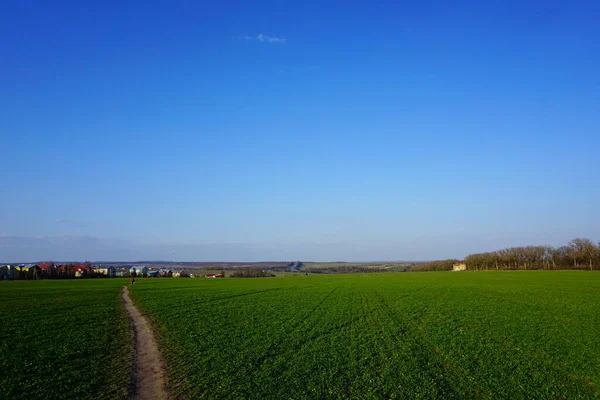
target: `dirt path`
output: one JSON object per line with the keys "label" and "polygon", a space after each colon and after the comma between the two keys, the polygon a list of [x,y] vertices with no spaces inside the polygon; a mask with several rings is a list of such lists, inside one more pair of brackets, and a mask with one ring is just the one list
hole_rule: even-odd
{"label": "dirt path", "polygon": [[134,351],[135,363],[134,367],[135,383],[134,398],[142,400],[151,399],[162,399],[164,400],[168,398],[164,385],[164,375],[161,358],[151,327],[148,321],[134,305],[128,293],[128,287],[124,286],[122,292],[122,297],[124,301],[126,310],[131,319],[134,330]]}

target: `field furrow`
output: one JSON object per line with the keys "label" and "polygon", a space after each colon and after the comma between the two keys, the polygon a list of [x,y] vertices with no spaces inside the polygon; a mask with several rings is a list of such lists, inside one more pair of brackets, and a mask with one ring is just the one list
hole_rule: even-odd
{"label": "field furrow", "polygon": [[[427,274],[367,274],[256,279],[140,279],[130,290],[133,301],[151,321],[168,369],[167,387],[174,398],[238,399],[298,399],[333,398],[356,399],[549,398],[562,399],[599,397],[600,373],[600,274],[592,272],[534,272],[431,273]],[[35,290],[8,290],[0,293],[14,312],[2,314],[0,366],[10,372],[2,376],[2,397],[19,398],[18,388],[52,398],[63,392],[84,399],[101,386],[106,398],[117,398],[127,391],[127,353],[131,342],[118,299],[118,285],[88,282],[45,282]],[[92,312],[77,303],[89,293],[93,301]],[[95,371],[82,380],[80,370]],[[122,371],[117,380],[110,371]]]}

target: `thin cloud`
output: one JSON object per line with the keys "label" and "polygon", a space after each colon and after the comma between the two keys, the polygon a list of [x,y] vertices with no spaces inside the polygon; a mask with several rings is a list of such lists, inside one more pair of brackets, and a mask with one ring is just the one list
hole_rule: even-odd
{"label": "thin cloud", "polygon": [[286,42],[286,38],[282,37],[271,36],[260,33],[253,37],[248,35],[244,35],[243,38],[248,41],[255,40],[260,41],[258,42],[268,43],[285,44]]}
{"label": "thin cloud", "polygon": [[257,39],[262,42],[275,43],[281,43],[281,44],[285,43],[286,39],[283,37],[274,37],[266,35],[260,33],[257,35]]}

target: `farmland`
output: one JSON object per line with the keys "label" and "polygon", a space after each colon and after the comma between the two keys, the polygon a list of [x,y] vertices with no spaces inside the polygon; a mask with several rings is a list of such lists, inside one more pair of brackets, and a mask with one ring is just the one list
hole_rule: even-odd
{"label": "farmland", "polygon": [[590,398],[600,396],[600,273],[579,271],[526,271],[517,272],[370,274],[284,277],[265,279],[142,280],[132,288],[132,298],[154,323],[168,368],[170,390],[175,397],[198,398]]}
{"label": "farmland", "polygon": [[[292,276],[258,279],[140,279],[129,289],[134,302],[151,319],[168,369],[167,387],[174,398],[562,398],[597,398],[600,394],[600,273],[581,271],[504,271],[463,273],[398,273]],[[127,398],[131,392],[133,345],[131,332],[119,293],[126,281],[121,279],[0,282],[0,398]]]}
{"label": "farmland", "polygon": [[101,280],[22,281],[0,282],[0,372],[0,398],[7,399],[32,398],[77,398],[81,399],[122,398],[127,397],[132,361],[132,343],[128,320],[124,313],[120,296],[120,287],[127,282],[121,279]]}

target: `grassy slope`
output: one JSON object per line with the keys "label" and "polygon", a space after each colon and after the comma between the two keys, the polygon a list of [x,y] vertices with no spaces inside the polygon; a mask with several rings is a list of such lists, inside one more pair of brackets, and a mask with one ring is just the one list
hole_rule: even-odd
{"label": "grassy slope", "polygon": [[563,271],[557,272],[532,271],[528,272],[433,273],[317,276],[263,279],[179,280],[147,280],[134,287],[134,298],[156,323],[164,347],[171,376],[170,386],[174,394],[194,398],[321,398],[325,397],[376,398],[590,398],[600,395],[600,273]]}
{"label": "grassy slope", "polygon": [[0,303],[2,307],[0,314],[0,398],[77,398],[81,399],[122,398],[126,397],[130,377],[132,357],[132,346],[130,329],[127,317],[123,311],[119,288],[127,282],[121,279],[100,280],[24,281],[0,282]]}

